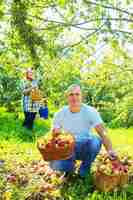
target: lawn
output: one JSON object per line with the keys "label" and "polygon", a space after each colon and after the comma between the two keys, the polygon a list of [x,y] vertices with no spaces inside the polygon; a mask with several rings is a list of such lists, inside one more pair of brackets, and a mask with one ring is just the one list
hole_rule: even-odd
{"label": "lawn", "polygon": [[[50,129],[51,120],[43,120],[37,119],[35,125],[35,129],[33,133],[30,132],[21,127],[22,121],[21,116],[17,117],[13,114],[5,113],[3,112],[0,116],[0,200],[36,200],[47,199],[56,200],[54,199],[63,200],[118,200],[133,200],[133,182],[129,182],[131,183],[126,186],[119,191],[105,193],[97,191],[93,185],[93,181],[89,177],[84,181],[77,178],[72,180],[64,185],[61,178],[62,174],[56,173],[51,170],[46,162],[43,161],[41,156],[38,151],[36,145],[37,138],[47,133]],[[114,147],[118,153],[125,156],[129,156],[133,158],[133,153],[132,149],[133,145],[133,128],[129,129],[109,129],[108,133],[112,141]]]}

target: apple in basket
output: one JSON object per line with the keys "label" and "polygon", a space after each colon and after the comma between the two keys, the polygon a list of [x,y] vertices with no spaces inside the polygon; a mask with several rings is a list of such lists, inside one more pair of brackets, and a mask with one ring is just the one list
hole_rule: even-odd
{"label": "apple in basket", "polygon": [[66,143],[64,140],[59,140],[58,142],[58,146],[61,147],[63,147],[63,149]]}
{"label": "apple in basket", "polygon": [[46,144],[45,140],[41,138],[38,142],[38,145],[39,149],[45,149]]}
{"label": "apple in basket", "polygon": [[100,164],[98,168],[99,170],[100,171],[105,174],[108,175],[112,175],[110,176],[115,175],[119,175],[121,173],[127,173],[128,171],[128,166],[126,165],[124,165],[121,163],[122,162],[117,160],[111,161],[109,159],[107,160],[102,161],[104,162],[100,162]]}
{"label": "apple in basket", "polygon": [[50,141],[45,145],[46,150],[47,149],[51,149],[53,145],[52,144]]}

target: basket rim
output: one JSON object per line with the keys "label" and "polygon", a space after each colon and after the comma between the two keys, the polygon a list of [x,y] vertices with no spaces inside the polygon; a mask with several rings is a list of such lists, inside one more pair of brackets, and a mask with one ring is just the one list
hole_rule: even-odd
{"label": "basket rim", "polygon": [[[69,134],[71,139],[70,138],[69,145],[67,142],[67,148],[64,144],[64,146],[61,146],[56,143],[55,141],[59,139],[60,139],[60,134],[58,138],[58,136],[53,138],[54,137],[50,137],[47,141],[45,139],[44,142],[46,141],[46,144],[45,142],[43,147],[42,149],[40,144],[39,146],[39,140],[37,142],[37,147],[41,154],[44,160],[48,161],[57,160],[64,160],[69,159],[72,155],[74,151],[75,145],[75,140],[73,136],[74,135]],[[47,148],[46,146],[51,140],[51,147]],[[65,141],[65,138],[62,139]],[[67,137],[66,140],[67,141],[68,141]],[[40,140],[41,141],[43,142],[43,140]],[[57,145],[58,145],[59,146],[55,146]]]}
{"label": "basket rim", "polygon": [[120,177],[122,175],[128,175],[128,172],[121,172],[121,171],[117,174],[107,174],[98,169],[95,173],[95,174],[99,174],[110,177]]}

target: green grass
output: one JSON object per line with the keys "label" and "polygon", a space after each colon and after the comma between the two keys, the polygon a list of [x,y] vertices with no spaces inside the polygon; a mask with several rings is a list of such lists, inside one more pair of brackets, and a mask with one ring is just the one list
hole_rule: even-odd
{"label": "green grass", "polygon": [[109,136],[111,140],[115,150],[119,153],[122,153],[130,155],[133,157],[133,149],[132,151],[133,147],[133,128],[127,129],[122,128],[120,129],[115,129],[109,130]]}
{"label": "green grass", "polygon": [[23,117],[22,113],[18,114],[20,115],[17,115],[13,113],[2,112],[1,114],[0,112],[0,139],[4,139],[9,141],[10,140],[15,140],[23,142],[29,142],[32,136],[38,137],[45,134],[50,130],[50,126],[51,122],[50,120],[39,119],[37,118],[35,122],[35,127],[33,131],[30,131],[22,127]]}
{"label": "green grass", "polygon": [[[36,142],[39,137],[46,134],[50,130],[51,120],[44,120],[37,118],[35,122],[35,127],[34,131],[28,131],[22,127],[23,116],[21,112],[18,116],[14,114],[3,111],[0,114],[0,160],[5,160],[5,168],[0,167],[0,200],[26,200],[27,195],[39,192],[37,188],[44,175],[31,174],[28,170],[30,165],[33,161],[41,162],[39,161],[42,159],[36,147]],[[62,187],[57,191],[58,195],[53,194],[53,196],[47,198],[47,199],[70,200],[133,200],[133,184],[125,188],[118,192],[106,193],[102,193],[97,191],[93,189],[92,180],[88,179],[84,184],[81,180],[77,180],[69,184]],[[132,151],[133,143],[133,128],[129,129],[109,129],[108,133],[112,141],[114,147],[118,153],[133,156],[133,149]],[[19,174],[20,166],[23,165],[24,167],[23,169],[25,174],[29,177],[29,180],[32,180],[27,187],[21,187],[17,185],[7,183],[6,176],[7,174],[18,170]],[[11,197],[6,199],[3,195],[4,194]],[[31,198],[31,200],[36,200],[35,198]],[[45,197],[41,199],[46,199],[46,197]]]}
{"label": "green grass", "polygon": [[112,139],[115,146],[119,145],[117,144],[122,144],[133,145],[133,128],[126,129],[122,128],[120,129],[115,129],[109,130],[109,134],[111,139]]}

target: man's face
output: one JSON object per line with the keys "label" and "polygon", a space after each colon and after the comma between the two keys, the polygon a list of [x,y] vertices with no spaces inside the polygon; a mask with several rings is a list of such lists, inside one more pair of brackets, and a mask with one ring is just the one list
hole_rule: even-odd
{"label": "man's face", "polygon": [[31,71],[27,71],[26,74],[26,78],[30,80],[34,79],[33,78],[33,72]]}
{"label": "man's face", "polygon": [[82,100],[81,90],[79,86],[76,87],[69,92],[67,96],[68,98],[68,103],[70,107],[80,107]]}

